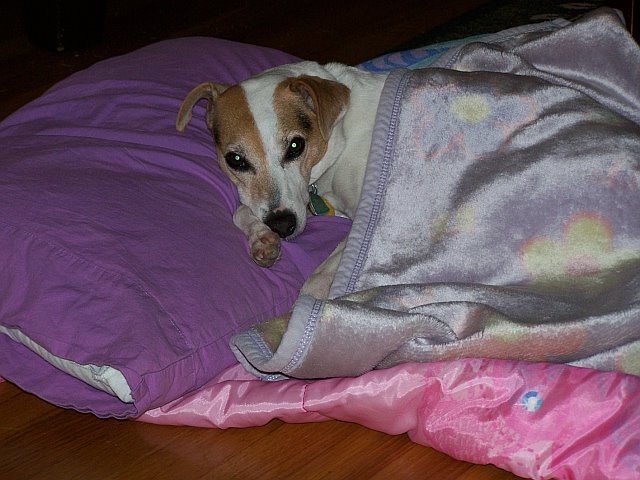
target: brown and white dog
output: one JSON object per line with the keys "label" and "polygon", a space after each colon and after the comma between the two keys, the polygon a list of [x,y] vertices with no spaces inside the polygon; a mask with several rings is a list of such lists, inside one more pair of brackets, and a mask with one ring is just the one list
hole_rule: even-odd
{"label": "brown and white dog", "polygon": [[[369,151],[377,106],[386,76],[335,63],[320,65],[314,62],[302,62],[273,68],[233,86],[210,83],[200,84],[188,94],[179,112],[175,127],[182,132],[191,119],[193,106],[202,99],[207,99],[206,123],[214,138],[220,166],[237,187],[242,204],[234,214],[234,222],[247,236],[254,261],[264,267],[271,266],[280,256],[280,239],[290,239],[302,232],[306,224],[307,207],[311,185],[342,215],[353,218],[359,199]],[[303,289],[305,293],[326,296],[342,252],[341,244],[326,262],[314,273]]]}

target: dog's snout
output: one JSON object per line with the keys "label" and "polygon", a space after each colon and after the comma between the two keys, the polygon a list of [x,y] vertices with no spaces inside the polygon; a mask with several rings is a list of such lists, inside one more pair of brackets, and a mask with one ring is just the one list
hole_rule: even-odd
{"label": "dog's snout", "polygon": [[264,223],[274,232],[278,234],[282,238],[290,237],[295,231],[297,224],[296,217],[290,210],[285,210],[280,212],[271,212],[266,218]]}

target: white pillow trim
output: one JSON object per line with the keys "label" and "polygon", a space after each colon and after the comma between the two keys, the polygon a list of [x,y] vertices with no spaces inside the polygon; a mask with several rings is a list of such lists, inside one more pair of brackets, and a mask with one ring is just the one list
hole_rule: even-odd
{"label": "white pillow trim", "polygon": [[134,403],[131,394],[131,390],[123,374],[117,369],[107,365],[101,366],[91,364],[83,365],[54,355],[16,328],[7,328],[0,325],[0,332],[8,336],[13,340],[25,346],[54,366],[63,371],[94,387],[107,393],[115,396],[125,403]]}

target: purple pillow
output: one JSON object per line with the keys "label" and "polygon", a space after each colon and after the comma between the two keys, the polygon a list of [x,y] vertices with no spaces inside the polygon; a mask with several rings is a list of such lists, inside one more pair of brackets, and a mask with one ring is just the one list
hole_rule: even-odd
{"label": "purple pillow", "polygon": [[284,243],[282,257],[270,270],[258,267],[251,260],[245,238],[231,221],[239,200],[233,186],[217,165],[213,143],[204,123],[204,103],[196,107],[192,123],[183,134],[174,130],[175,118],[181,102],[192,87],[206,80],[232,84],[271,66],[298,60],[294,57],[274,50],[208,38],[188,38],[162,42],[98,64],[67,79],[0,123],[0,376],[53,403],[102,416],[133,417],[194,390],[235,362],[227,339],[252,324],[287,311],[305,279],[347,233],[350,223],[341,218],[313,217],[304,234],[294,241]]}

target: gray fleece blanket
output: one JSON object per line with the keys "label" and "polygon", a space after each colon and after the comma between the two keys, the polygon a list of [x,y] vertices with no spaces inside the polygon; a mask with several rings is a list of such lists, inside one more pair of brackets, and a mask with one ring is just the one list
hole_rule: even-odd
{"label": "gray fleece blanket", "polygon": [[328,300],[300,296],[289,320],[278,318],[235,336],[230,345],[245,368],[267,379],[353,376],[405,362],[443,361],[467,356],[563,363],[640,374],[640,51],[612,10],[602,10],[560,30],[521,37],[499,45],[476,43],[465,46],[442,60],[446,67],[391,73],[381,97],[362,197]]}

